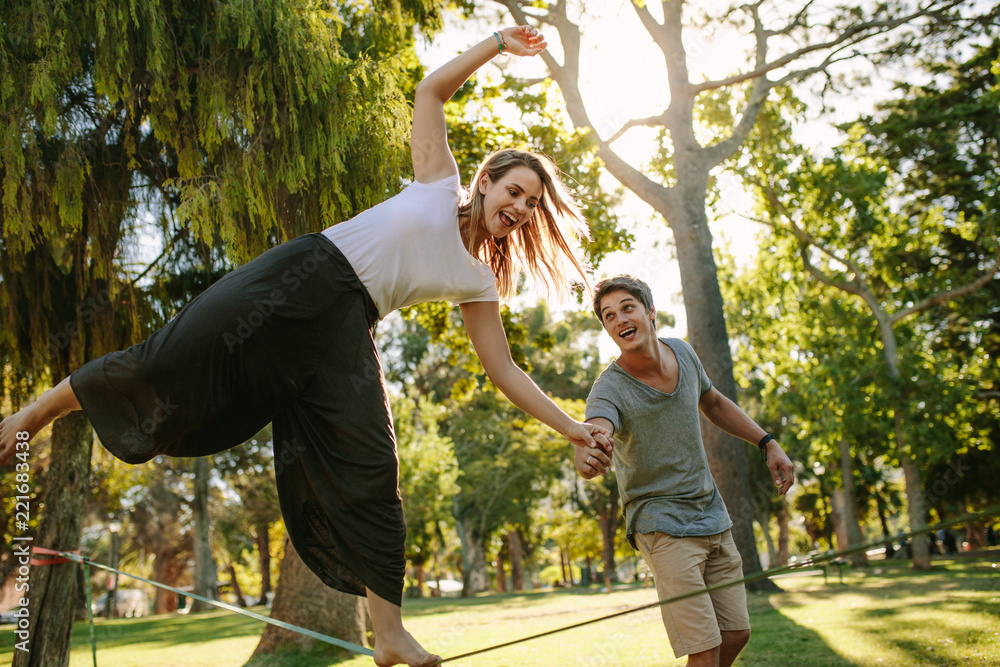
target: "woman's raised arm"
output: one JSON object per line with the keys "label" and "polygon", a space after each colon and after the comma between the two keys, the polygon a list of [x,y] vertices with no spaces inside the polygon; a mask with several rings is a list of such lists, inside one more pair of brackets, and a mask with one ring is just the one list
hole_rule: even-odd
{"label": "woman's raised arm", "polygon": [[411,150],[415,180],[425,184],[459,173],[447,140],[447,130],[443,106],[466,81],[470,76],[491,59],[502,52],[523,56],[533,56],[545,49],[547,45],[543,36],[529,26],[518,26],[499,31],[499,41],[496,35],[491,35],[425,77],[416,87],[411,138]]}

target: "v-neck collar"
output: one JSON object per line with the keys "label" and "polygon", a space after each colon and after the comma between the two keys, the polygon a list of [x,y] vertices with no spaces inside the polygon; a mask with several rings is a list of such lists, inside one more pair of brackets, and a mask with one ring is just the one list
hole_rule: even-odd
{"label": "v-neck collar", "polygon": [[619,364],[617,358],[613,362],[615,367],[632,381],[652,391],[665,397],[672,397],[677,394],[682,382],[681,367],[678,354],[666,339],[658,337],[658,341],[663,343],[670,351],[673,355],[677,366],[677,382],[673,392],[666,392],[650,385],[632,375]]}

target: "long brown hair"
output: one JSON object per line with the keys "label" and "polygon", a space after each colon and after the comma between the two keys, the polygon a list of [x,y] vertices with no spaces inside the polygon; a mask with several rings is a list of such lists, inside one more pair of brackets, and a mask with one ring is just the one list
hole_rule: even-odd
{"label": "long brown hair", "polygon": [[[469,251],[489,265],[496,277],[498,292],[502,299],[516,295],[518,277],[522,270],[528,273],[544,293],[563,297],[569,292],[571,268],[589,290],[589,270],[578,257],[572,246],[572,240],[590,239],[589,227],[573,197],[564,186],[558,169],[548,157],[517,149],[502,149],[490,154],[480,166],[459,206],[459,215],[468,220]],[[491,238],[477,250],[474,246],[477,231],[484,223],[483,197],[478,185],[484,174],[494,181],[500,179],[511,169],[520,166],[530,168],[539,178],[544,189],[531,220],[510,234],[500,239]]]}

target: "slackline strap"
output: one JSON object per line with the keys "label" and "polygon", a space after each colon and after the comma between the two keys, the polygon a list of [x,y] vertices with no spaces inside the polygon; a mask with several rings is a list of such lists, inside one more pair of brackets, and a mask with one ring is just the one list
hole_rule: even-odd
{"label": "slackline strap", "polygon": [[219,601],[210,599],[110,567],[73,552],[56,551],[36,546],[32,548],[37,553],[63,557],[63,563],[72,560],[126,576],[148,584],[186,596],[248,617],[340,647],[358,653],[370,656],[374,655],[373,650],[340,639],[306,629],[235,606]]}
{"label": "slackline strap", "polygon": [[649,609],[732,586],[755,581],[796,570],[825,564],[842,556],[868,550],[869,548],[907,539],[915,535],[926,533],[970,520],[978,520],[1000,515],[1000,504],[990,508],[955,519],[927,526],[920,530],[904,533],[834,552],[819,554],[793,565],[782,566],[751,574],[740,579],[725,582],[672,597],[667,599],[584,621],[574,624],[442,659],[439,664],[466,658],[476,655],[592,624]]}
{"label": "slackline strap", "polygon": [[[751,574],[741,578],[692,591],[660,601],[640,606],[480,649],[445,658],[438,663],[450,662],[526,642],[603,621],[654,608],[735,585],[748,583],[797,570],[818,566],[837,559],[843,556],[865,551],[873,547],[903,541],[915,536],[972,520],[980,520],[1000,515],[1000,504],[984,510],[925,527],[921,530],[902,533],[834,552],[818,554],[791,565],[782,566]],[[39,564],[74,561],[124,575],[151,585],[171,591],[297,633],[368,656],[375,655],[371,649],[274,619],[225,603],[196,595],[95,562],[74,552],[57,551],[35,546],[32,551],[62,558],[43,561]]]}

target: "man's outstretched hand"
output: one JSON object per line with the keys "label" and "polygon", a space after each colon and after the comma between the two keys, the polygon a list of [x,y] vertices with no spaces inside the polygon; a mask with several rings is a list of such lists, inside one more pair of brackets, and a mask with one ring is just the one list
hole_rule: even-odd
{"label": "man's outstretched hand", "polygon": [[794,482],[794,468],[791,461],[780,446],[774,439],[765,444],[766,452],[767,464],[775,483],[779,488],[779,495],[785,495]]}

